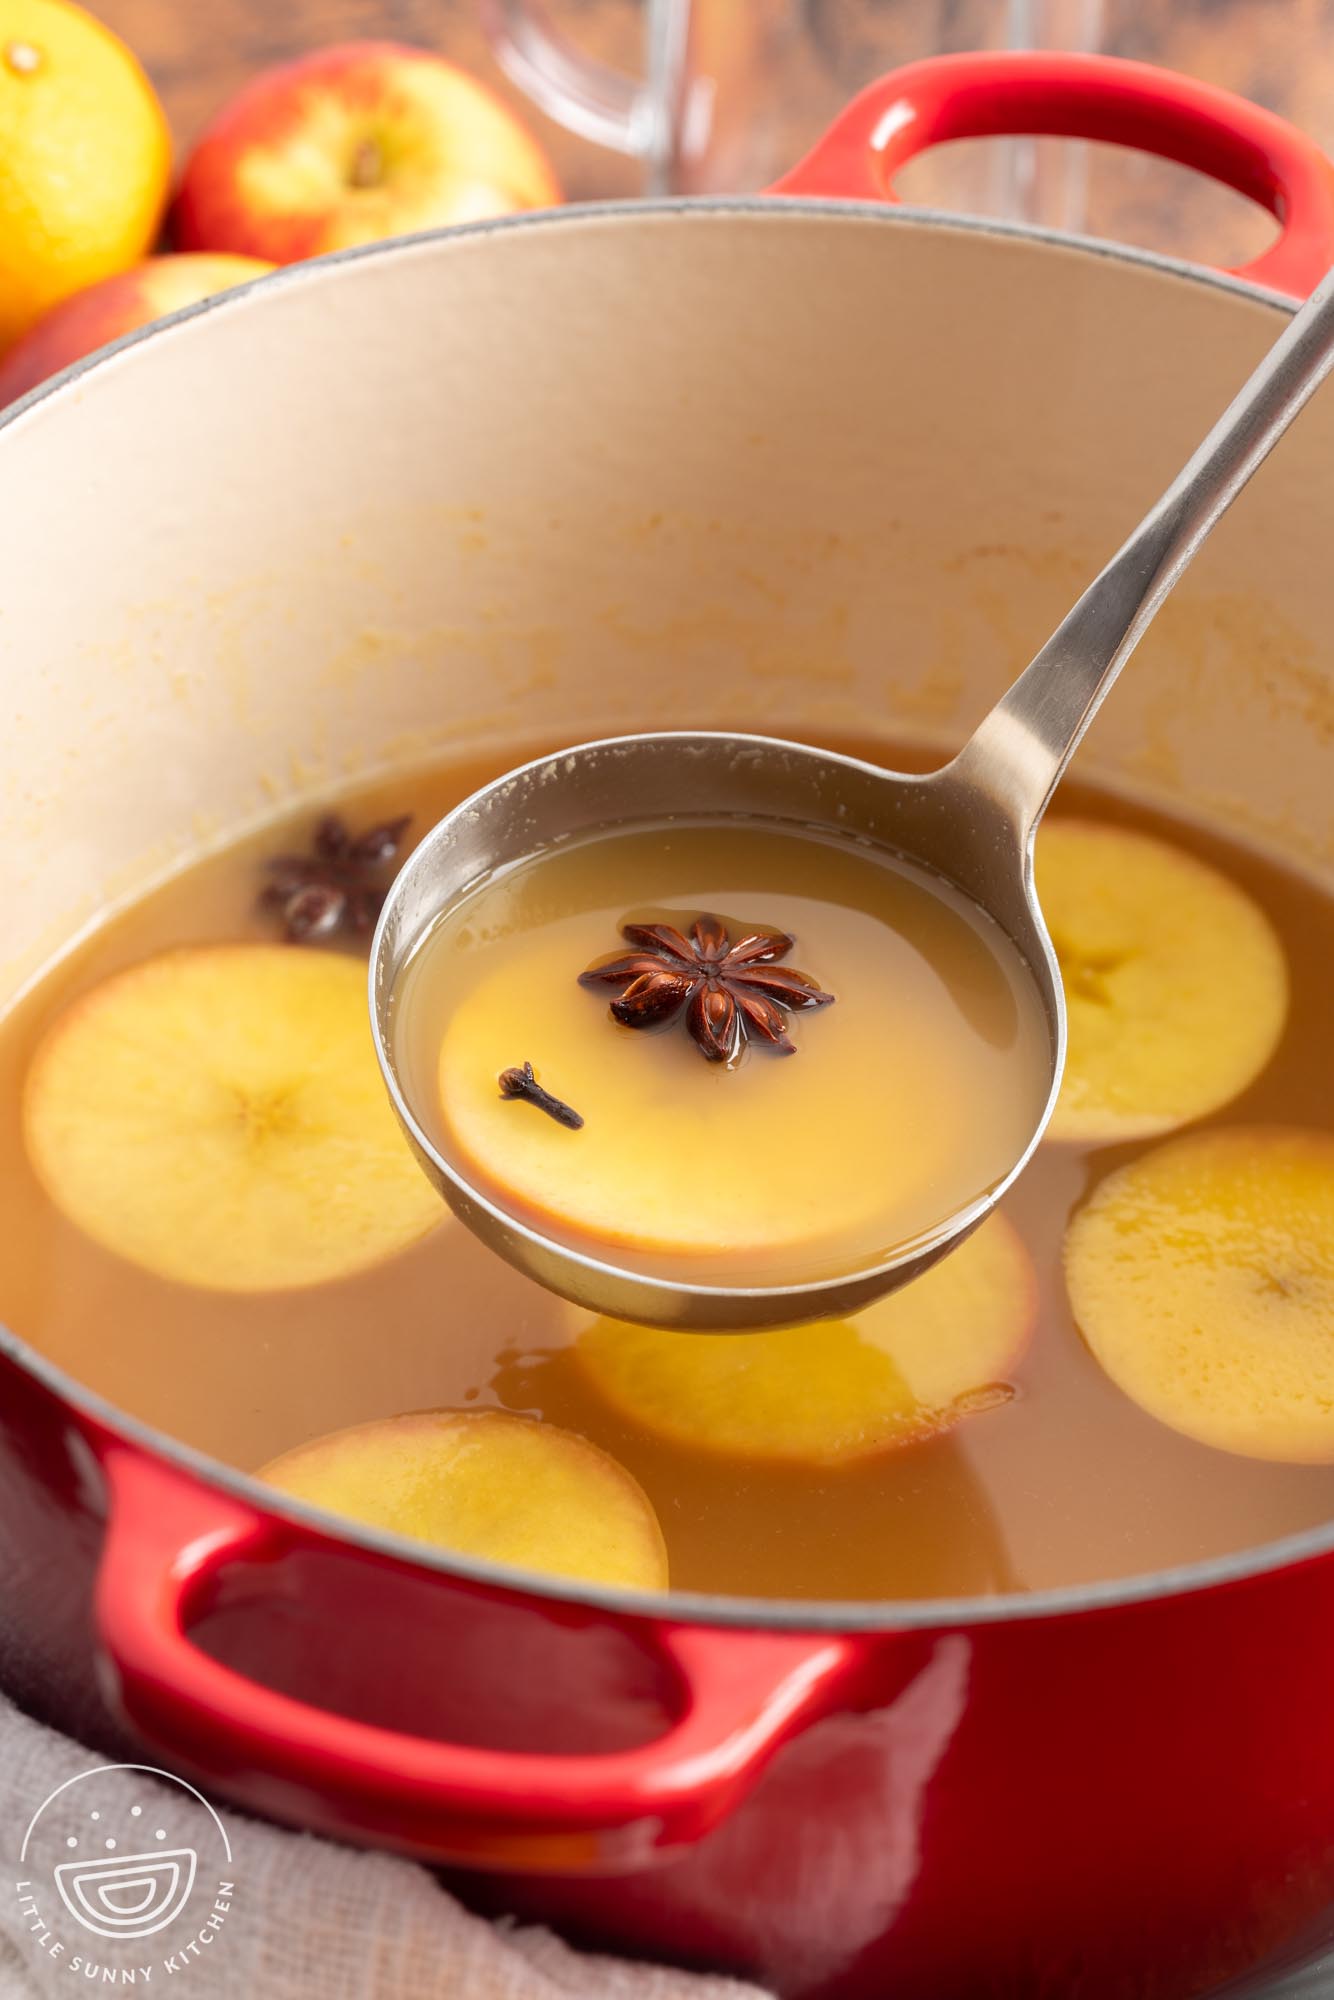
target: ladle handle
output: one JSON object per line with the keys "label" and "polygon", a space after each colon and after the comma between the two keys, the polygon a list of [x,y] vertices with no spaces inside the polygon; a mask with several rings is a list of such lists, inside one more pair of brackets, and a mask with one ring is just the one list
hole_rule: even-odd
{"label": "ladle handle", "polygon": [[949,772],[992,797],[1025,843],[1031,837],[1069,760],[1128,657],[1165,599],[1210,532],[1334,365],[1334,275],[1326,275],[1151,511],[1072,608],[1057,630],[984,720]]}

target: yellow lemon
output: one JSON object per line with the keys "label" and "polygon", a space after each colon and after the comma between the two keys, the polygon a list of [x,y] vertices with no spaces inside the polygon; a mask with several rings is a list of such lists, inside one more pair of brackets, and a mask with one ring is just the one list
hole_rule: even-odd
{"label": "yellow lemon", "polygon": [[129,49],[93,16],[65,0],[0,0],[0,351],[12,342],[57,301],[142,259],[155,241],[168,193],[171,142],[162,108],[144,72]]}

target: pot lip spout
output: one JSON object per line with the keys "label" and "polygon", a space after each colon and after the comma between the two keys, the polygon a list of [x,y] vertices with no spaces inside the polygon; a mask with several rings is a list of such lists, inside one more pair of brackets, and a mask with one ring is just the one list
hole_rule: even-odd
{"label": "pot lip spout", "polygon": [[1263,1577],[1334,1553],[1334,1522],[1227,1555],[1117,1579],[1056,1589],[961,1598],[831,1601],[743,1598],[672,1590],[649,1593],[585,1584],[459,1555],[339,1517],[281,1494],[257,1479],[131,1416],[76,1381],[0,1322],[0,1359],[33,1379],[64,1407],[95,1457],[101,1444],[118,1443],[165,1461],[194,1479],[307,1532],[315,1541],[354,1547],[421,1571],[433,1572],[518,1599],[533,1597],[608,1613],[620,1621],[661,1622],[755,1631],[863,1635],[962,1628],[1074,1616],[1150,1604]]}
{"label": "pot lip spout", "polygon": [[126,334],[68,366],[0,411],[0,434],[76,384],[117,365],[137,349],[173,338],[180,329],[197,320],[252,311],[269,296],[327,283],[351,267],[407,261],[443,253],[482,239],[606,228],[615,225],[700,218],[716,222],[739,217],[774,227],[822,220],[893,229],[920,230],[1043,245],[1054,252],[1124,263],[1245,301],[1294,313],[1300,301],[1235,275],[1149,249],[1021,221],[960,214],[930,207],[868,200],[762,193],[611,200],[521,212],[355,246],[279,268],[183,307]]}

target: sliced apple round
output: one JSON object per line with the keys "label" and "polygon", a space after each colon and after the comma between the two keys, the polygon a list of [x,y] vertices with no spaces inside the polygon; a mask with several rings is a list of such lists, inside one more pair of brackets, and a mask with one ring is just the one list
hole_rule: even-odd
{"label": "sliced apple round", "polygon": [[1118,1143],[1166,1132],[1217,1110],[1242,1092],[1266,1065],[1282,1033],[1288,1006],[1288,978],[1282,946],[1264,913],[1238,885],[1188,852],[1147,834],[1097,822],[1060,818],[1045,825],[1037,841],[1035,882],[1062,971],[1070,1023],[1066,1074],[1048,1136],[1087,1143]]}
{"label": "sliced apple round", "polygon": [[372,1421],[318,1438],[273,1460],[256,1475],[289,1495],[364,1523],[475,1557],[568,1578],[648,1591],[668,1587],[666,1548],[654,1510],[639,1485],[614,1459],[582,1437],[551,1424],[497,1410],[441,1410]]}
{"label": "sliced apple round", "polygon": [[829,1320],[758,1334],[686,1334],[602,1319],[583,1325],[573,1351],[601,1395],[625,1418],[682,1447],[743,1458],[802,1465],[831,1465],[866,1457],[945,1431],[970,1414],[1007,1401],[1014,1392],[1008,1378],[1028,1342],[1035,1313],[1036,1287],[1029,1255],[1011,1225],[994,1214],[956,1251],[907,1287],[846,1320]]}
{"label": "sliced apple round", "polygon": [[50,1198],[74,1223],[109,1250],[164,1278],[203,1288],[245,1293],[326,1283],[374,1264],[423,1236],[441,1220],[441,1205],[410,1154],[385,1097],[368,1028],[364,964],[352,958],[265,944],[180,949],[133,966],[86,993],[55,1021],[33,1058],[25,1086],[24,1125],[29,1157]]}
{"label": "sliced apple round", "polygon": [[1108,1176],[1070,1223],[1065,1244],[1066,1278],[1074,1316],[1090,1349],[1115,1384],[1155,1419],[1206,1444],[1258,1458],[1314,1463],[1334,1461],[1334,1138],[1312,1131],[1284,1128],[1232,1128],[1182,1136]]}

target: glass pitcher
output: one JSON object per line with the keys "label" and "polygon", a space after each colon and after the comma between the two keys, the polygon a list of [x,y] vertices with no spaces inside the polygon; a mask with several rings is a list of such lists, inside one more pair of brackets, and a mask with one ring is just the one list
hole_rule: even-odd
{"label": "glass pitcher", "polygon": [[[854,92],[883,72],[922,56],[976,48],[1025,47],[1090,50],[1098,48],[1103,0],[641,0],[642,71],[631,76],[574,43],[546,0],[479,0],[483,24],[500,65],[544,113],[585,139],[638,160],[648,194],[759,191],[798,161]],[[1080,150],[1065,148],[1059,159],[1020,138],[978,148],[942,149],[914,165],[912,200],[1074,229],[1083,225]]]}

